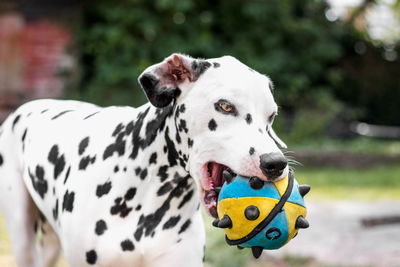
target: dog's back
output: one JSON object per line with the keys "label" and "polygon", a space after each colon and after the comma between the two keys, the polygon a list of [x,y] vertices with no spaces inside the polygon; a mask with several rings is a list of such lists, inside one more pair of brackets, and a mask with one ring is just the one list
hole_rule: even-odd
{"label": "dog's back", "polygon": [[[173,198],[182,197],[195,185],[189,176],[171,170],[171,181],[165,177],[166,182],[164,186],[154,179],[149,183],[149,176],[156,177],[162,169],[168,177],[168,158],[157,154],[157,150],[163,150],[162,145],[155,145],[158,139],[164,140],[164,136],[156,133],[172,110],[167,108],[162,115],[161,110],[145,105],[138,109],[127,107],[113,107],[103,108],[90,104],[76,101],[38,100],[26,104],[17,109],[4,123],[0,140],[1,165],[0,170],[0,204],[7,220],[18,264],[22,266],[51,266],[57,258],[60,248],[59,240],[61,240],[63,250],[69,262],[75,266],[100,263],[105,265],[140,261],[148,247],[154,247],[154,241],[160,239],[160,244],[177,243],[176,232],[166,231],[157,231],[157,227],[167,230],[179,225],[183,229],[189,227],[191,212],[187,217],[176,214],[172,219],[167,217],[166,213],[171,207],[172,200],[177,207],[181,202]],[[35,246],[35,231],[42,230],[43,248]],[[148,261],[158,254],[151,253],[145,257]],[[152,150],[146,149],[152,141],[155,146]],[[196,210],[198,205],[194,202],[189,209]],[[147,237],[153,239],[149,244]],[[155,132],[149,135],[146,131]],[[76,251],[80,251],[80,255],[76,255]],[[38,257],[37,253],[44,254]]]}

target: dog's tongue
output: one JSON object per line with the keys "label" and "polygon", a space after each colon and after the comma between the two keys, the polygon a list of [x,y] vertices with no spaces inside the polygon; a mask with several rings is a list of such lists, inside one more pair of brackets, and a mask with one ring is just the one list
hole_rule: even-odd
{"label": "dog's tongue", "polygon": [[215,185],[219,186],[221,184],[222,186],[222,177],[220,177],[222,172],[221,170],[222,166],[222,165],[215,163],[211,163],[211,167],[210,165],[211,171],[211,176],[213,181],[212,181],[215,187]]}

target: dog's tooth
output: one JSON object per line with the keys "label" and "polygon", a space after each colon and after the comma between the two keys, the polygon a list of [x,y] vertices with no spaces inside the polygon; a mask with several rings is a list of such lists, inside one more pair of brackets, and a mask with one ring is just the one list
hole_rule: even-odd
{"label": "dog's tooth", "polygon": [[213,190],[211,190],[207,192],[207,196],[205,197],[209,198],[213,198],[216,197],[216,192]]}
{"label": "dog's tooth", "polygon": [[220,192],[222,187],[220,186],[216,187],[215,186],[214,191],[218,193]]}

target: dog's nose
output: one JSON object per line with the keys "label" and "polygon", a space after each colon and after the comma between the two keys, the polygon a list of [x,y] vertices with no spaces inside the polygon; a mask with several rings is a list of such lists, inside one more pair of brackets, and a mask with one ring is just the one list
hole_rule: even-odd
{"label": "dog's nose", "polygon": [[281,153],[277,152],[273,152],[271,153],[266,153],[261,155],[260,158],[260,168],[264,174],[265,175],[271,180],[274,180],[280,176],[283,172],[287,165],[287,160]]}

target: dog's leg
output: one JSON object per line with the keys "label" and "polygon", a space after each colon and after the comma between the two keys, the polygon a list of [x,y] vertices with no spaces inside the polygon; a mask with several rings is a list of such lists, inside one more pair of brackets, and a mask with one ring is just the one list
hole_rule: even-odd
{"label": "dog's leg", "polygon": [[12,129],[18,121],[19,117],[13,118],[11,117],[5,121],[0,129],[0,209],[4,215],[9,232],[13,250],[16,262],[19,267],[41,267],[40,262],[35,244],[36,242],[35,223],[38,217],[38,213],[37,208],[30,196],[23,181],[21,169],[21,160],[17,152],[21,145],[16,139]]}
{"label": "dog's leg", "polygon": [[39,254],[41,255],[41,259],[43,260],[42,266],[45,267],[50,267],[55,266],[56,263],[59,257],[61,248],[59,240],[56,233],[55,232],[51,226],[47,221],[43,222],[42,221],[41,232],[41,238],[39,242]]}
{"label": "dog's leg", "polygon": [[[19,267],[40,267],[40,263],[35,243],[36,243],[35,222],[37,219],[37,209],[26,189],[21,178],[13,175],[12,179],[20,181],[20,184],[13,183],[13,186],[9,185],[6,189],[7,194],[4,194],[4,188],[0,189],[1,194],[2,210],[4,214],[9,231],[13,250],[16,262]],[[1,187],[5,187],[3,183]]]}

